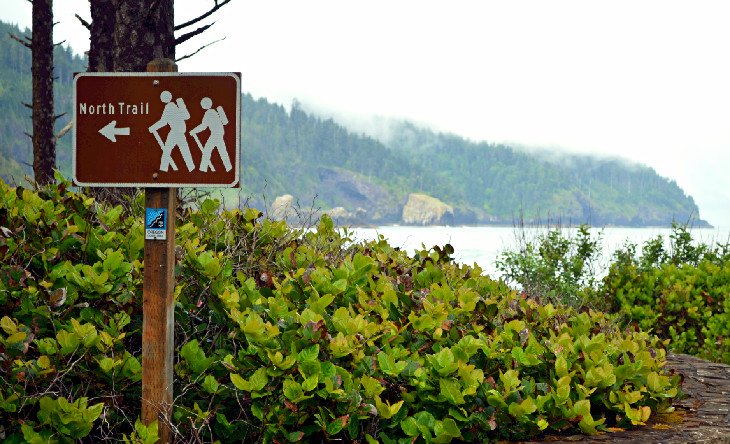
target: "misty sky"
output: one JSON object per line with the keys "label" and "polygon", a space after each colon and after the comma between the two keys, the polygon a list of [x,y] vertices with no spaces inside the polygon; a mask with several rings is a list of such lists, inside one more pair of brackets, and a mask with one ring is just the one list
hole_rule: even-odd
{"label": "misty sky", "polygon": [[[730,2],[724,1],[528,1],[492,1],[370,0],[366,2],[273,0],[256,2],[235,0],[213,18],[218,22],[209,31],[178,49],[179,57],[223,36],[227,39],[180,63],[180,71],[242,71],[244,91],[288,106],[296,97],[307,109],[335,118],[360,131],[378,131],[372,116],[403,118],[476,140],[507,142],[565,151],[618,156],[644,163],[676,181],[699,204],[701,216],[716,225],[730,226],[730,65],[728,50],[730,43]],[[75,12],[89,20],[88,0],[56,0],[57,40],[66,39],[78,53],[88,49],[88,32],[72,17]],[[25,0],[2,0],[0,19],[30,26],[30,4]],[[212,6],[212,0],[176,0],[177,23],[192,17]]]}

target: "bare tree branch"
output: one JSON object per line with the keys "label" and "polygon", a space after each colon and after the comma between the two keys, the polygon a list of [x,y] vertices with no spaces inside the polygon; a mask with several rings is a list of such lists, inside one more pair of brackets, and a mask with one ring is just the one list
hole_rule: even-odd
{"label": "bare tree branch", "polygon": [[66,40],[61,40],[63,41],[54,44],[54,48],[56,46],[59,46],[66,42]]}
{"label": "bare tree branch", "polygon": [[30,133],[26,132],[24,132],[25,135],[32,139],[33,137]]}
{"label": "bare tree branch", "polygon": [[178,62],[180,61],[191,57],[198,53],[204,49],[214,44],[223,40],[225,40],[226,36],[222,38],[214,41],[202,46],[195,51],[191,53],[176,59],[175,61]]}
{"label": "bare tree branch", "polygon": [[174,44],[176,46],[188,40],[193,37],[202,33],[215,24],[215,22],[211,23],[211,24],[200,27],[193,31],[187,33],[175,39]]}
{"label": "bare tree branch", "polygon": [[24,102],[22,102],[22,105],[32,110],[32,105],[28,103]]}
{"label": "bare tree branch", "polygon": [[57,120],[62,117],[66,115],[68,113],[64,112],[63,113],[58,115],[54,116],[54,121]]}
{"label": "bare tree branch", "polygon": [[197,23],[213,14],[216,11],[230,2],[232,0],[224,0],[220,3],[218,0],[214,0],[215,6],[207,12],[193,19],[179,25],[176,25],[174,28],[175,31],[179,30]]}
{"label": "bare tree branch", "polygon": [[58,134],[56,134],[55,138],[57,141],[65,135],[73,126],[73,120],[70,121],[60,130]]}
{"label": "bare tree branch", "polygon": [[[14,40],[28,48],[31,48],[32,46],[29,42],[22,39],[18,37],[11,33],[9,33],[10,38]],[[26,40],[30,40],[26,37],[25,38]]]}
{"label": "bare tree branch", "polygon": [[84,27],[90,31],[91,31],[91,23],[90,23],[77,14],[75,14],[75,16]]}

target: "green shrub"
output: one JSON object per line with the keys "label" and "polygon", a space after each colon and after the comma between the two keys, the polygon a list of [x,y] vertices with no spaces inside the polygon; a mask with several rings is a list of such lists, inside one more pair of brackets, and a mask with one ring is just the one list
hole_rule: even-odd
{"label": "green shrub", "polygon": [[704,244],[694,245],[686,227],[674,225],[669,251],[665,251],[663,239],[659,237],[646,242],[641,255],[636,255],[636,245],[628,245],[616,253],[616,258],[602,284],[599,293],[615,301],[617,309],[624,314],[627,321],[635,323],[643,330],[652,332],[663,338],[672,339],[668,347],[675,352],[692,354],[712,361],[730,363],[730,263],[726,245],[711,247]]}
{"label": "green shrub", "polygon": [[496,265],[498,270],[507,281],[519,285],[528,296],[562,305],[563,304],[578,308],[589,304],[605,308],[602,300],[592,298],[592,291],[597,283],[598,263],[601,257],[601,232],[594,236],[587,225],[577,226],[576,233],[566,233],[561,227],[549,227],[543,232],[536,233],[534,239],[528,238],[528,231],[523,227],[518,228],[517,234],[518,246],[516,250],[507,250],[500,253]]}
{"label": "green shrub", "polygon": [[[482,270],[452,263],[450,247],[436,248],[410,256],[381,240],[355,245],[324,217],[314,231],[295,231],[250,209],[220,212],[217,201],[206,200],[195,210],[182,210],[177,222],[175,401],[172,422],[181,439],[206,442],[308,442],[344,440],[391,443],[469,441],[531,437],[542,433],[580,430],[589,434],[606,427],[644,424],[653,412],[667,409],[678,394],[679,380],[664,373],[665,345],[645,332],[618,332],[612,319],[599,312],[574,310],[528,299],[483,275]],[[93,441],[152,442],[157,428],[140,424],[142,231],[141,197],[130,203],[130,209],[98,207],[90,198],[69,191],[66,182],[37,192],[0,184],[0,379],[0,433],[11,442],[36,439],[63,442],[83,438]]]}

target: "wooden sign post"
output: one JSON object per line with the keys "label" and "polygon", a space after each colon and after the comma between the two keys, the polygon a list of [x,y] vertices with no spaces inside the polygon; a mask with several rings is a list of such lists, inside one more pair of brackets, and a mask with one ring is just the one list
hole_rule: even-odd
{"label": "wooden sign post", "polygon": [[173,392],[174,320],[174,308],[175,228],[176,188],[147,188],[145,198],[146,208],[165,209],[167,215],[166,240],[145,240],[144,251],[143,314],[142,345],[142,420],[146,425],[157,419],[160,437],[163,443],[171,442],[171,434],[170,425],[172,412]]}
{"label": "wooden sign post", "polygon": [[[172,419],[173,391],[174,338],[175,240],[175,217],[177,194],[176,188],[147,188],[145,192],[145,209],[166,209],[165,232],[164,240],[146,238],[144,246],[143,317],[142,342],[142,423],[149,424],[157,419],[160,443],[172,443],[172,431],[170,426]],[[168,59],[152,61],[147,68],[147,72],[177,72],[177,65]]]}
{"label": "wooden sign post", "polygon": [[157,420],[160,442],[168,443],[173,441],[172,421],[174,365],[175,221],[178,187],[237,187],[239,183],[241,102],[240,73],[178,73],[176,64],[167,58],[149,62],[146,73],[77,73],[74,80],[73,174],[75,185],[102,187],[146,187],[143,302],[142,353],[142,420],[145,425]]}

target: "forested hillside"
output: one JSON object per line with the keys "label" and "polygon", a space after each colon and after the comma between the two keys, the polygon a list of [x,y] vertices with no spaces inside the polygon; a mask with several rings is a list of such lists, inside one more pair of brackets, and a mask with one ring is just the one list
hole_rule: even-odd
{"label": "forested hillside", "polygon": [[[669,225],[673,220],[686,221],[691,217],[699,218],[698,206],[673,181],[660,177],[650,168],[621,161],[572,156],[554,162],[544,156],[529,154],[506,146],[470,142],[458,136],[439,134],[406,123],[396,126],[392,139],[382,142],[368,136],[354,134],[332,120],[326,120],[306,112],[295,102],[289,111],[282,106],[243,94],[242,167],[243,199],[247,198],[260,207],[267,206],[278,196],[290,193],[301,206],[328,209],[341,206],[345,222],[386,223],[402,222],[403,207],[411,193],[423,193],[443,201],[445,216],[434,223],[511,223],[519,216],[529,221],[540,218],[598,225]],[[25,175],[31,175],[32,148],[30,140],[24,133],[30,131],[29,111],[22,104],[31,100],[30,51],[6,37],[1,37],[0,47],[0,177],[9,182],[19,183]],[[72,72],[85,70],[83,59],[74,56],[70,50],[59,47],[56,51],[56,113],[72,111]],[[70,134],[60,140],[58,146],[58,166],[65,175],[70,175]],[[21,34],[16,27],[0,23],[0,35]],[[57,121],[57,131],[68,122],[68,116]]]}
{"label": "forested hillside", "polygon": [[661,177],[652,168],[622,160],[536,151],[527,152],[502,145],[470,142],[461,137],[449,134],[437,134],[408,123],[402,123],[393,126],[387,145],[394,150],[405,154],[431,177],[435,176],[447,182],[448,188],[434,190],[434,195],[465,206],[476,211],[479,219],[511,220],[518,214],[527,219],[547,218],[598,225],[612,224],[623,225],[670,225],[673,219],[682,223],[699,216],[698,209],[691,196],[687,196],[675,181]]}
{"label": "forested hillside", "polygon": [[[32,128],[30,116],[31,112],[23,103],[30,104],[32,100],[31,57],[30,50],[9,38],[9,33],[19,36],[30,35],[30,31],[23,31],[14,26],[0,22],[0,177],[11,182],[19,182],[27,175],[32,175],[32,140],[24,133],[30,133]],[[69,47],[57,46],[54,53],[55,63],[54,73],[56,78],[54,85],[56,114],[69,113],[56,121],[56,134],[71,120],[72,102],[72,80],[74,72],[85,71],[85,63],[83,59],[74,55]],[[70,174],[71,162],[71,137],[70,133],[60,139],[57,146],[58,165],[65,174]]]}

